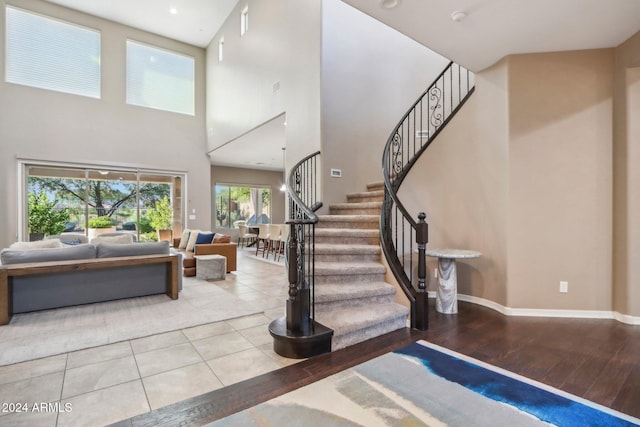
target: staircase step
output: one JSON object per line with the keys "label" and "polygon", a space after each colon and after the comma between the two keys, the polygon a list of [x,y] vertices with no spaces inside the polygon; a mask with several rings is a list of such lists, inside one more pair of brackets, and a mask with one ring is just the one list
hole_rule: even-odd
{"label": "staircase step", "polygon": [[343,215],[366,214],[375,215],[379,215],[381,210],[382,202],[364,202],[360,203],[347,203],[333,204],[329,206],[329,210],[330,214]]}
{"label": "staircase step", "polygon": [[378,182],[375,182],[367,184],[367,190],[369,191],[373,191],[384,190],[384,182],[382,181]]}
{"label": "staircase step", "polygon": [[333,262],[315,262],[315,283],[318,287],[326,283],[367,283],[384,281],[384,277],[387,269],[380,263],[374,262],[355,262],[351,263]]}
{"label": "staircase step", "polygon": [[396,303],[391,303],[371,306],[351,307],[316,313],[316,320],[334,330],[334,335],[332,341],[332,351],[340,349],[401,328],[406,327],[408,311],[406,307]]}
{"label": "staircase step", "polygon": [[324,243],[315,245],[315,258],[317,262],[356,262],[360,261],[371,262],[375,262],[380,260],[381,248],[375,245],[354,245],[334,244]]}
{"label": "staircase step", "polygon": [[316,226],[316,228],[336,228],[359,229],[379,229],[379,221],[380,217],[378,213],[374,215],[318,215],[319,221]]}
{"label": "staircase step", "polygon": [[383,282],[368,283],[364,286],[360,283],[327,283],[317,286],[315,292],[316,312],[359,306],[371,306],[377,304],[386,304],[394,302],[395,294],[395,288],[390,284]]}
{"label": "staircase step", "polygon": [[316,244],[322,244],[326,243],[335,244],[345,244],[352,245],[356,244],[367,245],[379,245],[380,241],[378,229],[351,229],[329,228],[317,228],[315,231],[315,238]]}
{"label": "staircase step", "polygon": [[347,200],[349,203],[362,202],[382,202],[384,197],[384,190],[375,190],[377,191],[372,191],[353,193],[347,194]]}

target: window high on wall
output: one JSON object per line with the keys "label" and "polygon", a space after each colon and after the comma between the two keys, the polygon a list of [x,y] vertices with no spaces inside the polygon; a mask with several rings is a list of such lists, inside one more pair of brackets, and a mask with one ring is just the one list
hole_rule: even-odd
{"label": "window high on wall", "polygon": [[128,40],[127,45],[127,85],[126,94],[127,104],[191,115],[195,115],[195,58]]}
{"label": "window high on wall", "polygon": [[249,19],[249,15],[248,6],[245,6],[241,13],[241,37],[245,34],[248,29]]}
{"label": "window high on wall", "polygon": [[7,82],[66,93],[96,98],[100,98],[100,62],[101,58],[100,45],[100,32],[73,24],[7,6],[6,11],[6,69],[5,78]]}

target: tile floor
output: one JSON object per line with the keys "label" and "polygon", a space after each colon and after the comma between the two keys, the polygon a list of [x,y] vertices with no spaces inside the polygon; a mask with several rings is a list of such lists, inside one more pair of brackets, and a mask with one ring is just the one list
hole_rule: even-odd
{"label": "tile floor", "polygon": [[272,341],[267,329],[267,323],[283,314],[288,285],[283,264],[269,263],[253,259],[250,251],[239,250],[238,271],[227,275],[226,281],[211,281],[212,286],[218,286],[250,303],[254,301],[265,308],[263,313],[73,352],[7,366],[0,368],[0,426],[94,426],[110,424],[274,370],[298,361],[280,357],[272,351]]}

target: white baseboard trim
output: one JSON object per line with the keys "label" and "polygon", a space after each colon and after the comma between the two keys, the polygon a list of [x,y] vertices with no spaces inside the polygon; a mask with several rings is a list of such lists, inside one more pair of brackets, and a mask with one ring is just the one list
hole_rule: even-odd
{"label": "white baseboard trim", "polygon": [[[506,307],[493,301],[478,297],[462,294],[458,294],[458,300],[472,303],[486,307],[508,316],[520,316],[543,317],[606,319],[614,319],[622,323],[633,325],[640,325],[640,317],[627,315],[612,311],[582,310],[533,309]],[[429,298],[436,298],[436,292],[434,291],[428,291]]]}
{"label": "white baseboard trim", "polygon": [[613,315],[614,319],[618,321],[626,324],[635,325],[640,325],[640,317],[636,316],[631,316],[617,312],[613,312]]}

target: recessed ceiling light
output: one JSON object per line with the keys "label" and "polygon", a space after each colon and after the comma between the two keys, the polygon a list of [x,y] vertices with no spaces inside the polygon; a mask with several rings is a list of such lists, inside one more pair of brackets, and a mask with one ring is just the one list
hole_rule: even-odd
{"label": "recessed ceiling light", "polygon": [[381,3],[380,3],[382,7],[386,9],[390,9],[394,8],[399,5],[400,0],[382,0]]}
{"label": "recessed ceiling light", "polygon": [[177,9],[175,8],[171,8],[170,11],[171,14],[176,15],[177,13]]}

